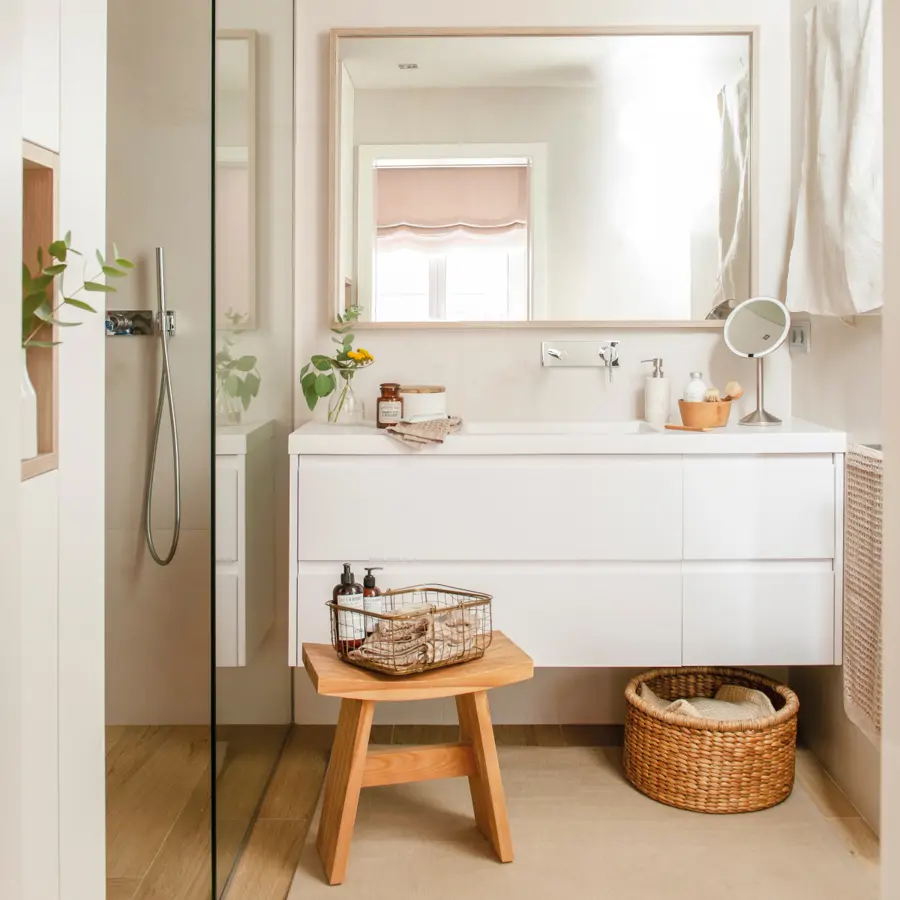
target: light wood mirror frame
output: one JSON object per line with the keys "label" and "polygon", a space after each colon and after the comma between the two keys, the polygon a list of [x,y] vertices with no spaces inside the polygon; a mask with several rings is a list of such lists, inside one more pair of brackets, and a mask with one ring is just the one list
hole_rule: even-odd
{"label": "light wood mirror frame", "polygon": [[[220,331],[251,330],[258,328],[257,301],[257,146],[258,142],[257,99],[257,31],[249,29],[219,29],[214,37],[217,42],[236,41],[247,45],[247,123],[246,146],[222,144],[217,133],[215,141],[215,165],[217,173],[230,168],[247,170],[246,222],[247,237],[246,260],[246,305],[245,318],[239,323],[232,322],[226,317],[227,310],[220,307],[221,278],[217,279],[215,305],[215,328]],[[216,202],[216,255],[225,252],[224,247],[227,241],[227,229],[219,214]],[[217,82],[214,86],[214,98],[218,98],[219,86]]]}
{"label": "light wood mirror frame", "polygon": [[[755,196],[754,186],[758,183],[759,149],[758,107],[759,101],[758,52],[759,28],[755,26],[693,26],[620,26],[573,28],[391,28],[333,29],[330,33],[328,68],[329,73],[328,228],[328,267],[327,320],[334,323],[337,315],[353,301],[353,285],[348,285],[342,276],[340,263],[342,199],[340,186],[341,122],[341,74],[340,41],[347,38],[426,37],[575,37],[617,35],[626,36],[743,36],[750,40],[749,64],[751,79],[749,202],[750,230],[750,297],[758,294],[759,198]],[[580,328],[722,330],[725,320],[603,320],[581,321],[553,320],[493,322],[356,322],[353,329],[392,329],[553,328],[576,329]]]}

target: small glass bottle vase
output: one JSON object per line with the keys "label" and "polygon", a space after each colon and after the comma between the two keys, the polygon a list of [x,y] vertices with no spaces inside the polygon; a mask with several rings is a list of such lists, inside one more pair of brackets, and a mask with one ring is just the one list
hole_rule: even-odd
{"label": "small glass bottle vase", "polygon": [[338,373],[336,387],[329,397],[328,420],[329,424],[350,425],[363,425],[365,413],[364,403],[353,390],[353,373]]}
{"label": "small glass bottle vase", "polygon": [[236,425],[241,423],[242,406],[240,398],[231,396],[228,392],[223,381],[219,380],[217,384],[215,402],[215,419],[217,425]]}

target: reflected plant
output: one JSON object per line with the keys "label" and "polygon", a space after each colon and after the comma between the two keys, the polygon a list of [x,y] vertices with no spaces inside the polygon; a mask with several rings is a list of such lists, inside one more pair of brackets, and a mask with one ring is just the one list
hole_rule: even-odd
{"label": "reflected plant", "polygon": [[[62,328],[79,326],[82,322],[61,320],[57,316],[64,307],[69,307],[92,313],[98,312],[92,306],[75,296],[80,293],[114,293],[117,289],[110,284],[105,284],[82,276],[82,284],[68,296],[60,292],[62,299],[55,303],[56,294],[54,282],[69,269],[70,255],[83,256],[71,246],[71,232],[67,232],[63,239],[53,241],[46,250],[39,246],[36,255],[37,267],[36,274],[32,274],[27,263],[23,261],[22,272],[22,347],[50,347],[62,342],[39,340],[37,336],[46,325]],[[94,278],[102,274],[110,278],[124,278],[135,265],[121,255],[113,244],[113,264],[106,261],[100,251],[95,251],[100,270]]]}
{"label": "reflected plant", "polygon": [[[238,339],[227,335],[222,338],[222,344],[215,357],[217,409],[218,414],[232,425],[240,422],[241,410],[246,411],[259,392],[261,381],[261,375],[257,366],[257,357],[252,355],[236,356],[233,351]],[[241,315],[230,313],[227,317],[238,319],[232,324],[240,324]]]}

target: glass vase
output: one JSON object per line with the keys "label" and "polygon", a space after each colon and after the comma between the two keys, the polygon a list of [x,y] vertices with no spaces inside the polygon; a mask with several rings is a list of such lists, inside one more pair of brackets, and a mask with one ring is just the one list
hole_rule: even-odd
{"label": "glass vase", "polygon": [[329,397],[328,420],[329,424],[352,425],[358,425],[363,424],[365,415],[364,403],[353,390],[353,373],[338,375],[337,386]]}
{"label": "glass vase", "polygon": [[240,424],[242,411],[242,405],[239,398],[231,396],[227,391],[223,383],[219,382],[217,386],[216,397],[216,405],[215,414],[216,424],[221,425],[235,425]]}

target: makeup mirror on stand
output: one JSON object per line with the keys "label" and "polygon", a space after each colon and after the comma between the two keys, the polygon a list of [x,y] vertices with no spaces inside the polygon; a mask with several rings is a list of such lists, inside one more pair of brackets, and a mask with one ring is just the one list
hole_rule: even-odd
{"label": "makeup mirror on stand", "polygon": [[777,299],[765,297],[750,298],[736,307],[727,319],[724,330],[724,338],[727,346],[736,355],[757,360],[757,402],[755,410],[740,420],[740,425],[781,425],[781,420],[767,412],[764,407],[764,357],[772,353],[782,345],[788,334],[790,326],[790,315],[785,305]]}

